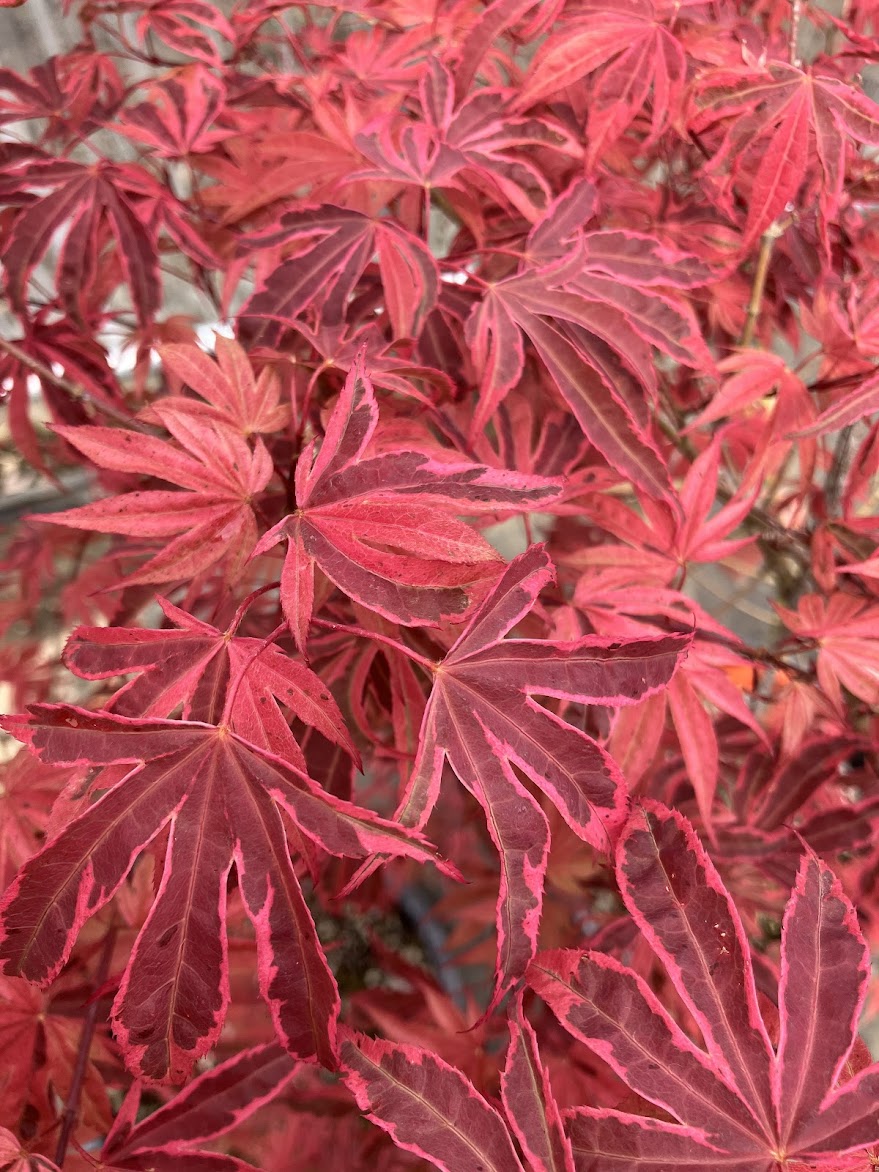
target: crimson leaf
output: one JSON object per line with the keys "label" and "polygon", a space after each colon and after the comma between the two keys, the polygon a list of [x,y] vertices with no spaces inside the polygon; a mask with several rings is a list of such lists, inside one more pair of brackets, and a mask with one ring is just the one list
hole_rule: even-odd
{"label": "crimson leaf", "polygon": [[338,994],[292,866],[280,811],[286,812],[304,836],[336,856],[362,857],[379,852],[425,860],[435,857],[423,837],[328,794],[295,767],[245,741],[227,727],[192,722],[126,718],[62,705],[33,705],[29,717],[5,717],[4,726],[25,741],[46,763],[103,765],[134,763],[133,768],[26,863],[0,905],[0,956],[5,972],[45,984],[53,980],[67,959],[81,925],[114,895],[140,852],[167,825],[169,832],[163,876],[150,915],[136,942],[113,1009],[116,1031],[130,1065],[151,1081],[181,1081],[219,1036],[229,999],[225,926],[227,879],[234,860],[244,904],[258,935],[260,989],[272,1012],[278,1036],[293,1055],[334,1065]]}
{"label": "crimson leaf", "polygon": [[625,814],[626,788],[619,771],[605,751],[591,738],[535,701],[535,694],[585,704],[626,705],[663,687],[671,678],[689,644],[689,638],[671,635],[622,641],[596,637],[567,642],[503,638],[532,607],[541,589],[553,579],[552,563],[542,546],[534,546],[512,562],[441,663],[436,666],[432,691],[421,726],[419,750],[398,815],[404,825],[423,828],[437,800],[444,760],[482,807],[501,860],[501,880],[497,914],[499,952],[492,1008],[521,976],[535,950],[550,832],[542,809],[515,774],[516,767],[547,795],[576,834],[600,850],[608,850]]}
{"label": "crimson leaf", "polygon": [[378,421],[378,408],[361,352],[351,369],[316,456],[313,445],[302,454],[296,468],[296,510],[262,537],[254,552],[261,554],[286,539],[287,551],[281,581],[281,603],[300,650],[304,650],[314,604],[315,566],[349,597],[401,625],[428,625],[459,617],[469,604],[468,586],[498,573],[499,557],[481,534],[451,515],[455,512],[486,512],[538,507],[556,497],[561,482],[499,471],[475,464],[442,462],[422,452],[401,450],[374,456],[365,455]]}
{"label": "crimson leaf", "polygon": [[570,1032],[603,1058],[632,1090],[670,1115],[670,1122],[615,1110],[582,1107],[568,1113],[568,1127],[578,1167],[596,1172],[627,1167],[655,1172],[671,1167],[735,1168],[742,1172],[768,1172],[785,1163],[848,1153],[879,1139],[875,1103],[879,1066],[872,1066],[842,1086],[837,1085],[853,1046],[870,970],[869,957],[853,907],[828,867],[812,854],[804,855],[784,919],[778,997],[780,1037],[773,1050],[758,1002],[748,941],[738,912],[690,824],[678,813],[650,801],[632,814],[616,848],[616,874],[627,908],[669,975],[677,993],[699,1027],[704,1045],[698,1046],[683,1033],[641,977],[604,953],[559,950],[540,954],[529,969],[528,980]]}

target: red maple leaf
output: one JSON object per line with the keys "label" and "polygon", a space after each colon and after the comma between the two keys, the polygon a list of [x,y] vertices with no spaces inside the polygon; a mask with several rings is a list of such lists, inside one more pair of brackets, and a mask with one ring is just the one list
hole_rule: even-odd
{"label": "red maple leaf", "polygon": [[[495,1172],[574,1172],[574,1157],[546,1069],[542,1064],[534,1030],[524,1015],[520,993],[509,1013],[510,1041],[501,1078],[502,1111],[485,1099],[463,1073],[430,1051],[411,1045],[385,1042],[348,1032],[341,1047],[344,1076],[361,1109],[403,1149],[417,1154],[445,1172],[455,1172],[472,1167]],[[513,1136],[525,1155],[525,1165],[519,1160]]]}
{"label": "red maple leaf", "polygon": [[145,325],[154,315],[161,301],[157,249],[154,233],[144,225],[134,207],[148,176],[133,166],[105,163],[88,165],[46,157],[9,170],[0,181],[0,203],[11,193],[19,203],[26,188],[50,189],[50,194],[39,198],[30,197],[6,237],[3,253],[9,299],[18,313],[28,315],[28,286],[32,273],[52,245],[59,230],[66,232],[59,251],[57,274],[58,294],[69,315],[77,322],[88,316],[82,301],[96,282],[98,262],[111,239],[115,245],[115,252],[140,321]]}
{"label": "red maple leaf", "polygon": [[129,718],[65,706],[33,705],[29,717],[6,717],[3,724],[49,764],[132,765],[99,799],[60,831],[21,871],[0,904],[0,958],[5,972],[44,984],[53,981],[69,956],[81,925],[113,897],[139,854],[167,825],[170,829],[163,874],[153,907],[133,949],[113,1009],[116,1032],[130,1065],[149,1081],[182,1081],[220,1035],[229,998],[225,920],[228,876],[234,860],[243,903],[258,935],[261,991],[272,1012],[278,1035],[292,1054],[335,1065],[338,994],[292,865],[281,810],[291,818],[299,833],[333,855],[362,858],[380,852],[426,860],[436,857],[422,836],[328,794],[296,767],[240,738],[225,722],[218,727],[200,722]]}
{"label": "red maple leaf", "polygon": [[561,950],[540,954],[529,969],[528,982],[550,1006],[566,1029],[600,1056],[635,1093],[661,1109],[659,1119],[619,1110],[579,1107],[564,1114],[577,1165],[608,1172],[625,1162],[638,1168],[697,1167],[767,1172],[791,1161],[834,1167],[839,1156],[879,1141],[875,1101],[879,1066],[871,1066],[849,1081],[843,1080],[870,974],[870,960],[853,907],[829,868],[813,855],[804,855],[783,921],[778,996],[779,1040],[773,1048],[759,1006],[748,940],[736,907],[691,827],[681,815],[653,802],[634,812],[616,848],[616,872],[625,904],[700,1030],[702,1046],[683,1033],[642,978],[605,953]]}
{"label": "red maple leaf", "polygon": [[467,209],[475,206],[468,193],[474,188],[505,206],[512,206],[531,223],[541,218],[552,198],[551,191],[540,169],[529,160],[529,153],[543,148],[577,158],[581,150],[562,122],[544,114],[537,117],[511,116],[505,102],[506,92],[495,88],[482,88],[456,105],[454,77],[437,56],[432,55],[426,64],[419,89],[422,117],[417,121],[405,121],[397,116],[384,116],[355,136],[355,145],[377,168],[356,174],[354,180],[393,180],[404,186],[447,189],[452,203],[460,206],[463,221],[468,221]]}
{"label": "red maple leaf", "polygon": [[832,76],[775,60],[758,69],[753,61],[740,67],[714,70],[702,75],[694,89],[695,114],[690,123],[691,131],[700,135],[721,133],[720,142],[711,159],[708,173],[721,174],[728,170],[730,183],[747,202],[742,247],[747,247],[777,219],[793,208],[807,206],[809,198],[817,194],[826,238],[826,223],[836,218],[841,205],[848,153],[854,149],[852,141],[874,147],[879,146],[879,107],[860,90]]}
{"label": "red maple leaf", "polygon": [[[418,337],[437,299],[439,276],[436,260],[423,242],[393,221],[382,217],[373,218],[353,210],[327,204],[320,207],[284,212],[278,222],[242,238],[242,245],[248,252],[258,249],[260,283],[256,293],[244,305],[241,312],[242,329],[263,345],[276,345],[285,324],[291,324],[308,305],[318,307],[323,325],[341,324],[350,295],[373,257],[377,256],[384,306],[394,338]],[[295,255],[274,265],[271,250],[284,244],[300,245]]]}
{"label": "red maple leaf", "polygon": [[78,628],[65,646],[65,665],[82,678],[96,680],[137,673],[137,678],[124,685],[104,707],[122,716],[170,716],[181,704],[183,719],[216,723],[221,718],[231,685],[235,690],[230,726],[248,741],[283,757],[305,772],[305,758],[290,730],[281,705],[306,725],[317,729],[326,739],[344,748],[359,765],[359,757],[334,698],[316,674],[272,644],[235,634],[240,613],[225,632],[191,616],[163,599],[158,600],[164,613],[178,630],[110,627]]}
{"label": "red maple leaf", "polygon": [[153,1172],[180,1172],[184,1169],[200,1172],[251,1172],[253,1166],[236,1157],[210,1150],[206,1146],[244,1122],[288,1087],[300,1065],[277,1044],[268,1044],[241,1051],[232,1058],[201,1074],[182,1091],[143,1118],[137,1118],[143,1088],[135,1083],[122,1105],[102,1148],[101,1159],[107,1172],[143,1171],[147,1167]]}
{"label": "red maple leaf", "polygon": [[432,625],[444,619],[459,619],[471,601],[467,588],[497,574],[500,562],[493,548],[474,529],[453,517],[453,513],[509,511],[548,502],[558,493],[558,481],[499,472],[476,464],[440,461],[421,451],[396,450],[370,457],[366,452],[378,421],[378,407],[361,352],[351,369],[327,425],[326,433],[316,455],[314,442],[301,454],[296,469],[296,510],[262,537],[254,553],[263,553],[284,539],[288,544],[281,582],[283,610],[300,650],[304,650],[314,606],[314,576],[316,567],[353,600],[401,625]]}
{"label": "red maple leaf", "polygon": [[503,638],[532,608],[541,589],[555,576],[544,547],[534,546],[512,562],[434,672],[434,686],[422,722],[418,754],[396,817],[406,826],[424,827],[437,801],[444,760],[483,809],[502,867],[497,913],[498,953],[493,1008],[522,974],[535,949],[549,842],[549,825],[539,805],[515,775],[517,768],[544,792],[578,836],[600,850],[607,850],[625,814],[626,788],[617,767],[597,742],[538,703],[534,696],[552,697],[582,704],[625,705],[668,684],[690,642],[686,636],[662,636],[620,641],[594,636],[571,642]]}
{"label": "red maple leaf", "polygon": [[652,96],[649,134],[642,148],[655,140],[669,123],[679,118],[686,77],[686,58],[679,39],[664,25],[661,10],[672,6],[647,0],[618,0],[612,6],[600,0],[587,0],[541,44],[531,63],[516,104],[519,109],[526,109],[597,72],[587,103],[587,166],[593,169],[644,108]]}
{"label": "red maple leaf", "polygon": [[252,502],[254,496],[266,487],[273,473],[271,458],[258,437],[251,448],[235,429],[165,400],[152,406],[151,412],[169,431],[178,444],[122,428],[92,427],[57,427],[58,434],[98,466],[118,472],[156,477],[180,486],[184,491],[154,490],[136,491],[39,518],[42,523],[148,539],[173,539],[132,574],[125,574],[124,585],[189,579],[222,560],[226,572],[233,578],[256,542],[257,531]]}
{"label": "red maple leaf", "polygon": [[[280,381],[267,365],[255,379],[248,355],[236,341],[217,334],[215,338],[216,362],[197,346],[182,343],[162,345],[158,351],[165,367],[174,377],[200,395],[207,403],[202,405],[191,399],[172,397],[171,402],[185,407],[191,413],[202,413],[236,427],[247,438],[254,434],[280,431],[290,419],[290,406],[282,401]],[[150,419],[149,409],[141,414],[141,419]]]}

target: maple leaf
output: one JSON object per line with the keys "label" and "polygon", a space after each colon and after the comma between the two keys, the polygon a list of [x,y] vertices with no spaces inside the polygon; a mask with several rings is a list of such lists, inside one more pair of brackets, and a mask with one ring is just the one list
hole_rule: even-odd
{"label": "maple leaf", "polygon": [[[618,546],[609,543],[575,550],[570,560],[579,567],[599,568],[613,566],[621,571],[623,566],[630,566],[630,585],[637,585],[653,578],[659,585],[669,586],[687,564],[719,562],[752,543],[753,537],[730,539],[727,535],[739,526],[751,511],[761,488],[759,468],[744,478],[733,497],[719,509],[715,509],[721,458],[721,443],[715,439],[694,459],[678,491],[680,511],[673,511],[665,504],[639,495],[639,506],[644,518],[609,494],[595,494],[584,503],[584,512],[601,527],[631,547],[631,557],[624,557]],[[583,584],[584,595],[589,593],[589,578]]]}
{"label": "maple leaf", "polygon": [[5,98],[0,116],[0,124],[27,120],[46,119],[43,140],[64,137],[72,125],[85,133],[91,132],[110,119],[124,96],[123,84],[112,61],[101,55],[84,52],[73,52],[52,58],[34,67],[26,79],[9,69],[0,69],[0,89],[12,97]]}
{"label": "maple leaf", "polygon": [[101,1150],[102,1165],[109,1171],[149,1168],[153,1172],[244,1172],[253,1166],[236,1157],[212,1151],[206,1146],[247,1120],[259,1109],[282,1093],[295,1077],[299,1064],[277,1044],[268,1044],[241,1051],[232,1058],[201,1074],[173,1098],[138,1121],[141,1086],[136,1083],[126,1097]]}
{"label": "maple leaf", "polygon": [[[436,262],[426,245],[391,219],[372,218],[353,210],[329,205],[285,212],[277,223],[241,238],[241,246],[248,250],[259,249],[261,253],[282,244],[305,242],[306,248],[271,268],[255,293],[241,309],[240,329],[265,346],[277,344],[285,324],[289,325],[306,306],[317,305],[325,325],[342,322],[351,293],[373,257],[377,254],[384,304],[394,338],[418,337],[437,299],[439,276]],[[262,270],[269,261],[260,254],[257,262]]]}
{"label": "maple leaf", "polygon": [[7,973],[42,983],[51,983],[67,959],[81,925],[113,897],[140,851],[166,826],[170,827],[164,870],[153,907],[133,949],[113,1009],[116,1032],[130,1065],[149,1081],[181,1081],[219,1036],[229,1000],[225,922],[227,879],[234,860],[244,905],[257,933],[261,991],[272,1012],[278,1036],[292,1054],[334,1065],[338,994],[292,866],[280,810],[291,818],[299,833],[334,856],[365,857],[380,852],[426,860],[435,856],[423,837],[324,792],[313,780],[285,761],[245,741],[227,727],[194,722],[128,718],[66,706],[33,705],[29,717],[4,717],[4,727],[25,741],[48,764],[134,765],[102,797],[62,829],[21,871],[0,905],[0,958]]}
{"label": "maple leaf", "polygon": [[[0,1078],[0,1119],[13,1123],[24,1133],[40,1125],[50,1127],[55,1119],[54,1102],[57,1096],[66,1101],[73,1080],[84,1014],[81,991],[60,986],[46,994],[23,980],[0,976],[0,1043],[6,1056]],[[112,1061],[112,1046],[100,1036],[93,1041],[83,1074],[80,1110],[82,1122],[91,1133],[105,1133],[113,1118],[102,1070]]]}
{"label": "maple leaf", "polygon": [[0,371],[10,433],[21,455],[34,467],[53,480],[55,475],[41,449],[42,441],[33,418],[31,388],[35,374],[34,365],[43,373],[39,376],[42,399],[52,419],[65,423],[87,420],[84,404],[73,402],[67,390],[61,388],[50,376],[59,366],[70,384],[76,387],[83,399],[109,407],[113,412],[129,413],[101,346],[65,321],[49,322],[40,317],[25,323],[26,333],[0,353]]}
{"label": "maple leaf", "polygon": [[[0,1169],[4,1172],[61,1172],[57,1165],[47,1157],[28,1151],[8,1129],[0,1125]],[[0,7],[16,7],[25,0],[15,0],[14,4],[7,0],[0,0]]]}
{"label": "maple leaf", "polygon": [[178,630],[109,627],[77,628],[65,646],[64,663],[79,677],[96,681],[137,672],[139,676],[122,687],[104,707],[123,716],[169,717],[182,703],[182,718],[214,723],[220,720],[232,687],[231,727],[249,742],[278,755],[306,772],[305,758],[279,705],[283,704],[292,715],[347,751],[359,765],[359,757],[333,696],[317,676],[273,644],[235,634],[240,613],[225,632],[191,616],[165,600],[157,599],[164,613]]}
{"label": "maple leaf", "polygon": [[709,163],[709,174],[717,174],[729,165],[731,181],[747,200],[742,247],[748,246],[790,207],[805,205],[817,187],[824,237],[827,223],[835,218],[841,205],[850,140],[869,146],[879,146],[879,107],[861,91],[836,78],[775,60],[758,69],[752,63],[738,68],[711,70],[698,79],[693,92],[696,112],[690,123],[691,133],[700,134],[716,129],[722,132],[721,144]]}
{"label": "maple leaf", "polygon": [[577,182],[564,191],[528,236],[527,262],[519,273],[492,283],[467,320],[465,331],[481,380],[481,398],[471,430],[480,431],[510,389],[519,381],[524,365],[522,335],[526,335],[589,440],[614,467],[655,498],[675,499],[665,463],[648,427],[647,397],[655,395],[656,377],[650,346],[657,346],[679,362],[710,368],[713,364],[692,314],[656,287],[658,280],[685,288],[705,281],[708,270],[696,257],[676,250],[668,252],[658,239],[621,230],[583,233],[580,226],[594,214],[594,192],[590,184]]}
{"label": "maple leaf", "polygon": [[685,1036],[642,978],[605,953],[562,950],[541,953],[531,965],[527,979],[569,1031],[602,1058],[633,1091],[665,1113],[657,1119],[606,1108],[577,1107],[564,1115],[577,1166],[599,1172],[627,1166],[656,1172],[671,1167],[735,1168],[743,1172],[768,1172],[789,1162],[818,1160],[856,1150],[879,1139],[874,1097],[879,1067],[874,1065],[849,1082],[837,1085],[853,1045],[870,970],[869,957],[853,907],[832,873],[815,855],[804,855],[784,918],[778,995],[779,1041],[774,1050],[759,1008],[748,940],[736,907],[689,823],[681,815],[651,801],[631,816],[616,846],[616,874],[625,904],[702,1033],[702,1047]]}
{"label": "maple leaf", "polygon": [[296,469],[296,512],[286,517],[260,539],[254,554],[264,553],[283,539],[288,542],[280,589],[283,610],[300,651],[304,651],[314,604],[315,566],[351,599],[401,625],[429,625],[460,617],[469,604],[468,586],[498,574],[499,560],[495,550],[474,529],[450,515],[454,512],[517,511],[547,503],[557,495],[561,482],[501,472],[475,464],[439,461],[424,452],[395,449],[372,457],[365,453],[378,423],[378,407],[361,351],[351,368],[316,455],[314,442],[301,454]]}
{"label": "maple leaf", "polygon": [[55,240],[57,231],[67,229],[58,253],[57,290],[68,314],[77,322],[88,316],[81,300],[96,280],[98,263],[109,235],[115,242],[117,256],[141,323],[145,325],[153,316],[161,303],[158,260],[154,235],[145,227],[135,211],[133,197],[140,193],[141,174],[134,166],[105,163],[86,165],[62,159],[45,158],[28,163],[0,178],[0,202],[6,202],[8,192],[19,198],[25,188],[51,189],[49,194],[24,206],[6,236],[3,253],[9,299],[16,311],[27,317],[27,287],[32,273]]}
{"label": "maple leaf", "polygon": [[495,88],[481,88],[456,105],[454,77],[438,56],[431,55],[423,72],[419,90],[422,119],[403,123],[397,116],[377,119],[354,138],[355,145],[377,168],[356,173],[353,180],[388,179],[427,190],[439,188],[447,190],[452,202],[467,205],[466,194],[474,187],[503,205],[512,206],[531,223],[539,219],[551,201],[552,192],[540,169],[527,156],[542,147],[579,159],[580,146],[561,121],[543,114],[534,118],[512,116],[507,100],[509,92]]}
{"label": "maple leaf", "polygon": [[[160,346],[158,351],[166,370],[206,400],[205,407],[189,399],[171,398],[178,405],[186,404],[188,410],[202,412],[237,428],[247,438],[254,434],[277,432],[286,425],[290,417],[290,406],[281,401],[281,384],[268,365],[255,379],[246,351],[235,341],[217,333],[215,340],[216,363],[197,346],[177,343]],[[150,419],[148,411],[140,413],[142,419]]]}
{"label": "maple leaf", "polygon": [[866,379],[858,388],[843,395],[834,403],[820,414],[814,423],[793,433],[790,438],[799,439],[836,431],[879,411],[879,374]]}
{"label": "maple leaf", "polygon": [[45,834],[52,808],[62,788],[74,775],[74,771],[46,767],[26,753],[20,752],[11,760],[0,765],[0,862],[0,892],[6,889],[17,871],[38,849]]}
{"label": "maple leaf", "polygon": [[161,158],[179,158],[206,151],[229,135],[228,129],[213,129],[213,124],[222,112],[225,100],[225,86],[205,65],[193,64],[179,69],[169,76],[150,83],[146,88],[147,101],[126,107],[119,120],[127,138],[145,143]]}
{"label": "maple leaf", "polygon": [[137,16],[137,34],[143,38],[152,32],[170,48],[186,57],[190,57],[210,67],[222,67],[222,55],[211,32],[231,43],[235,41],[234,31],[228,20],[216,6],[200,0],[114,0],[114,10],[129,10]]}
{"label": "maple leaf", "polygon": [[342,1066],[348,1086],[370,1120],[389,1133],[397,1146],[415,1153],[446,1172],[458,1172],[475,1167],[487,1172],[524,1172],[513,1142],[514,1135],[525,1155],[529,1172],[574,1172],[573,1154],[562,1126],[561,1116],[545,1069],[541,1064],[535,1033],[524,1014],[520,995],[512,1005],[509,1018],[510,1042],[501,1079],[503,1114],[480,1094],[463,1073],[429,1051],[414,1046],[374,1040],[348,1032],[341,1045]]}
{"label": "maple leaf", "polygon": [[435,671],[433,688],[422,721],[418,754],[396,817],[406,826],[423,827],[437,801],[444,760],[485,811],[490,834],[501,858],[501,878],[497,912],[498,958],[491,1010],[523,972],[535,949],[549,842],[549,827],[540,805],[517,778],[514,765],[542,790],[578,836],[600,850],[607,850],[624,816],[627,787],[608,754],[591,738],[535,701],[535,694],[583,704],[626,705],[667,685],[689,644],[687,636],[663,636],[627,641],[590,637],[568,643],[523,639],[503,638],[529,611],[541,590],[555,575],[543,546],[533,546],[510,565]]}
{"label": "maple leaf", "polygon": [[[709,833],[713,833],[714,798],[719,774],[719,747],[714,722],[703,704],[703,699],[750,728],[756,737],[765,742],[766,735],[727,672],[752,666],[735,651],[739,639],[679,591],[639,584],[650,574],[650,565],[644,566],[645,553],[639,553],[630,566],[624,563],[608,573],[609,582],[602,582],[602,576],[583,575],[575,591],[575,603],[588,617],[592,628],[605,635],[620,638],[638,638],[642,632],[695,624],[694,639],[686,660],[665,692],[647,698],[640,713],[625,711],[618,715],[612,738],[615,750],[624,756],[627,777],[641,776],[650,764],[662,734],[667,709],[673,718],[690,782],[694,788],[702,820]],[[639,762],[637,769],[630,754],[635,754]],[[725,518],[718,514],[721,531]],[[643,725],[636,737],[633,730]]]}
{"label": "maple leaf", "polygon": [[266,487],[272,475],[272,461],[262,441],[257,438],[252,449],[234,429],[220,422],[199,416],[168,401],[152,405],[151,413],[163,423],[180,447],[156,437],[118,428],[96,427],[57,427],[56,432],[99,467],[126,473],[153,476],[178,485],[186,491],[150,490],[128,492],[117,497],[40,517],[40,523],[147,538],[173,538],[137,571],[123,578],[126,586],[191,578],[223,559],[229,577],[233,578],[256,542],[257,530],[251,499]]}
{"label": "maple leaf", "polygon": [[679,40],[661,22],[657,8],[650,0],[619,0],[612,6],[597,0],[589,0],[577,6],[573,17],[559,25],[540,46],[531,63],[515,105],[523,110],[601,70],[588,101],[586,164],[590,170],[629,127],[652,96],[648,145],[679,115],[686,76],[686,59]]}
{"label": "maple leaf", "polygon": [[836,592],[827,601],[814,593],[800,598],[796,612],[774,603],[775,609],[786,626],[801,638],[816,641],[818,649],[817,670],[819,684],[839,712],[845,708],[840,684],[871,706],[879,702],[879,607],[852,596]]}

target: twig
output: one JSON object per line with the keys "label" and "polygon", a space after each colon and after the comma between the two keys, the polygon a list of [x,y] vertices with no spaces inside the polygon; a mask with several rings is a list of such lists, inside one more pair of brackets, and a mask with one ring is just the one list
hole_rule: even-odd
{"label": "twig", "polygon": [[[99,1003],[95,998],[88,1007],[79,1040],[76,1061],[66,1102],[61,1119],[61,1128],[55,1155],[55,1162],[60,1169],[63,1165],[77,1117],[80,1099],[97,1019]],[[106,982],[117,932],[116,926],[111,924],[104,939],[102,952],[94,982],[95,991],[99,991]]]}
{"label": "twig", "polygon": [[42,379],[63,390],[76,400],[87,400],[108,416],[133,429],[151,434],[152,430],[135,420],[132,416],[91,394],[82,386],[71,381],[62,375],[58,375],[42,361],[30,355],[15,342],[0,338],[0,348]]}
{"label": "twig", "polygon": [[770,225],[763,234],[749,302],[745,324],[740,341],[740,346],[748,346],[752,345],[761,309],[770,262],[775,243],[782,235],[791,222],[788,218],[784,223],[777,221]]}
{"label": "twig", "polygon": [[803,0],[791,0],[791,24],[789,36],[789,56],[790,64],[795,67],[800,67],[801,63],[797,50],[800,24],[803,12]]}

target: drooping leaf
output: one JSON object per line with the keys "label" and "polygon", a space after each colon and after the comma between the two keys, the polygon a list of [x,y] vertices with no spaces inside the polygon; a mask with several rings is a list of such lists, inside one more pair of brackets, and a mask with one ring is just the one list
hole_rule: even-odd
{"label": "drooping leaf", "polygon": [[423,827],[437,801],[444,760],[483,808],[502,865],[497,913],[498,951],[493,1007],[521,975],[535,950],[549,840],[548,824],[539,805],[515,775],[517,768],[542,790],[577,835],[599,850],[609,850],[625,813],[626,796],[622,776],[608,755],[594,740],[537,702],[536,696],[553,697],[581,704],[626,705],[667,685],[690,643],[686,636],[661,636],[629,641],[588,637],[572,643],[503,638],[531,609],[541,588],[551,581],[554,569],[543,547],[533,546],[508,568],[435,671],[433,688],[422,723],[418,755],[397,815],[404,825]]}
{"label": "drooping leaf", "polygon": [[296,1075],[298,1063],[278,1045],[270,1044],[242,1051],[227,1061],[203,1073],[169,1101],[139,1121],[136,1116],[142,1088],[136,1083],[121,1108],[102,1148],[102,1159],[115,1169],[152,1169],[156,1172],[178,1172],[182,1167],[207,1172],[243,1172],[253,1166],[233,1156],[200,1150],[201,1146],[213,1141],[240,1124],[282,1092]]}
{"label": "drooping leaf", "polygon": [[520,993],[510,1010],[511,1040],[501,1078],[501,1095],[508,1122],[533,1172],[574,1172],[573,1156],[547,1072],[541,1063],[535,1032],[525,1016]]}
{"label": "drooping leaf", "polygon": [[463,1172],[464,1168],[480,1169],[484,1172],[524,1172],[502,1117],[475,1089],[458,1070],[428,1052],[414,1047],[373,1040],[351,1033],[342,1040],[341,1053],[346,1080],[359,1105],[372,1121],[389,1133],[397,1145],[420,1156],[446,1172]]}

